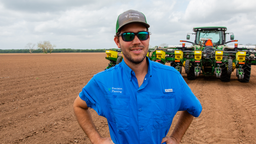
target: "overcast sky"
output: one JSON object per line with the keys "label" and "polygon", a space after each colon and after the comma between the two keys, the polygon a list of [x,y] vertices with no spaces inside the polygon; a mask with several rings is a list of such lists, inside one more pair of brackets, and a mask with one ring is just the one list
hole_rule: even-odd
{"label": "overcast sky", "polygon": [[233,32],[239,44],[256,44],[256,0],[128,0],[39,0],[0,0],[0,49],[9,49],[24,48],[29,43],[37,43],[41,41],[49,41],[58,48],[71,48],[75,49],[84,48],[90,49],[99,48],[116,48],[113,38],[115,33],[115,28],[117,17],[120,13],[130,9],[138,10],[144,13],[150,26],[149,31],[152,33],[150,42],[150,46],[158,46],[163,44],[174,45],[180,44],[179,40],[186,38],[186,34],[192,32],[193,27],[202,26],[226,26],[229,32]]}

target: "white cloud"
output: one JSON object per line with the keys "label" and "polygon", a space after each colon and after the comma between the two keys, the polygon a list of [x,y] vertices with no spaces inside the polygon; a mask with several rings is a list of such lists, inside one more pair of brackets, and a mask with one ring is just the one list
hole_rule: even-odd
{"label": "white cloud", "polygon": [[191,0],[189,3],[182,21],[186,23],[190,23],[193,26],[204,26],[208,25],[219,26],[225,26],[229,29],[227,30],[234,32],[237,38],[240,38],[239,42],[243,43],[244,44],[249,43],[253,43],[255,44],[254,40],[256,36],[255,32],[256,14],[255,8],[256,4],[256,1],[246,0],[241,1],[241,0],[228,1],[224,0],[213,0],[209,1],[199,0]]}
{"label": "white cloud", "polygon": [[185,13],[184,20],[184,21],[188,22],[197,23],[207,23],[205,22],[217,23],[229,20],[239,14],[246,14],[250,15],[256,13],[255,9],[256,1],[253,1],[245,0],[242,2],[237,0],[233,1],[217,0],[206,1],[202,0],[190,0],[189,4]]}
{"label": "white cloud", "polygon": [[59,48],[109,48],[116,47],[113,38],[115,31],[115,24],[118,15],[126,10],[133,9],[143,12],[146,16],[147,20],[150,25],[150,31],[152,32],[150,46],[160,45],[163,43],[177,45],[180,39],[185,39],[187,33],[192,32],[192,28],[198,26],[214,26],[218,25],[227,27],[229,31],[234,32],[235,36],[239,41],[239,43],[255,43],[256,35],[256,13],[255,9],[256,1],[246,0],[241,1],[237,0],[230,1],[224,0],[213,0],[209,1],[199,0],[160,0],[156,1],[152,0],[134,0],[130,1],[120,0],[96,0],[92,1],[86,0],[75,0],[71,1],[67,0],[21,0],[17,1],[11,0],[0,0],[0,48],[23,48],[28,42],[36,43],[40,41],[49,40]]}

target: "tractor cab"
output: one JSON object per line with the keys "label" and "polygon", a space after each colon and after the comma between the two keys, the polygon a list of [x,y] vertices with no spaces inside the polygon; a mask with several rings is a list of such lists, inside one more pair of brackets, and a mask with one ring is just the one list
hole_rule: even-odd
{"label": "tractor cab", "polygon": [[209,42],[210,39],[213,46],[214,47],[215,47],[219,45],[224,45],[226,40],[225,33],[225,31],[228,29],[225,27],[197,27],[193,28],[193,30],[195,33],[195,44],[200,45],[206,46],[206,43],[210,43]]}

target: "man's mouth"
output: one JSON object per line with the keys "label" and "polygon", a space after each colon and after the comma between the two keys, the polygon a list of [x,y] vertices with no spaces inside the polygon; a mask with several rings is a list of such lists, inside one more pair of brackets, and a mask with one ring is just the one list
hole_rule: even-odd
{"label": "man's mouth", "polygon": [[135,48],[137,49],[132,49],[131,51],[132,53],[137,55],[141,53],[142,52],[142,48]]}
{"label": "man's mouth", "polygon": [[134,50],[130,50],[133,51],[139,51],[143,49],[132,49]]}

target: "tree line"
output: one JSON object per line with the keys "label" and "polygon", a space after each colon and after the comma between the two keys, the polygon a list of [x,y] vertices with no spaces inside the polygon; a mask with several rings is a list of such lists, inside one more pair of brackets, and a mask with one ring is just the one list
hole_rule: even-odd
{"label": "tree line", "polygon": [[[106,50],[110,50],[121,51],[121,50],[117,48],[103,49],[73,49],[69,48],[57,49],[53,49],[57,46],[51,44],[50,41],[45,41],[43,42],[39,42],[37,45],[38,49],[35,49],[36,44],[30,43],[28,43],[25,47],[25,49],[0,49],[0,53],[46,53],[44,54],[51,53],[78,53],[95,52],[105,52]],[[152,50],[156,48],[156,47],[154,48],[150,48],[150,50]],[[166,45],[168,44],[163,44]]]}
{"label": "tree line", "polygon": [[[68,48],[65,48],[61,49],[52,49],[51,53],[79,53],[94,52],[104,52],[107,50],[105,49],[74,49]],[[0,53],[31,53],[30,50],[32,49],[0,49]],[[44,49],[33,49],[32,53],[46,53],[42,50]],[[112,50],[118,50],[114,48],[113,48]]]}

